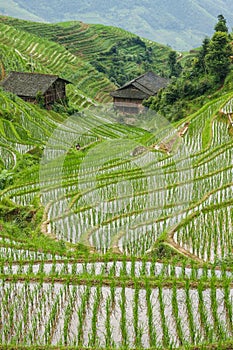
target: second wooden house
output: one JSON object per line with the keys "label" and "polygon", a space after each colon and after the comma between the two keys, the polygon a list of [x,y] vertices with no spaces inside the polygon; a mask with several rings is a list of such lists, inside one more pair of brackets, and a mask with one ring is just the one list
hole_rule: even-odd
{"label": "second wooden house", "polygon": [[134,79],[127,83],[123,86],[112,92],[110,94],[113,98],[114,107],[121,113],[132,114],[136,114],[142,112],[144,109],[143,104],[143,100],[147,99],[151,96],[155,96],[161,88],[164,88],[168,83],[168,79],[159,76],[153,72],[150,71]]}

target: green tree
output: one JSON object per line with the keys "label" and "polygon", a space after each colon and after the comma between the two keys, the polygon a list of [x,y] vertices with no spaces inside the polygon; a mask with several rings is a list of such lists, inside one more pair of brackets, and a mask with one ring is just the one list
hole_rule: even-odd
{"label": "green tree", "polygon": [[226,20],[223,15],[220,14],[218,17],[218,20],[217,25],[216,23],[214,30],[215,28],[215,32],[224,32],[228,33],[228,28],[226,24]]}
{"label": "green tree", "polygon": [[171,51],[169,54],[168,59],[168,66],[170,71],[169,75],[170,79],[172,76],[177,77],[179,76],[182,70],[182,68],[179,62],[177,62],[177,53],[175,51]]}
{"label": "green tree", "polygon": [[232,48],[228,34],[225,32],[216,32],[213,36],[208,46],[208,51],[205,57],[205,62],[208,73],[213,76],[216,82],[222,82],[226,76],[229,72],[231,63],[230,58],[232,54]]}
{"label": "green tree", "polygon": [[207,36],[206,38],[204,38],[200,51],[198,53],[197,60],[195,64],[195,69],[198,75],[205,73],[206,73],[206,64],[205,59],[208,52],[209,42],[210,44],[210,40]]}

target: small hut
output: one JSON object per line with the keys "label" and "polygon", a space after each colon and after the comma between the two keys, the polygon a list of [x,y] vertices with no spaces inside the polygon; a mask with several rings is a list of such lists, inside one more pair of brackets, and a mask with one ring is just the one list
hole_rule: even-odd
{"label": "small hut", "polygon": [[130,114],[134,114],[142,112],[144,108],[142,104],[143,101],[151,96],[155,96],[161,88],[164,88],[168,83],[168,79],[161,77],[157,75],[154,72],[150,71],[146,73],[125,84],[125,85],[110,93],[113,98],[114,107],[120,112]]}
{"label": "small hut", "polygon": [[52,105],[56,102],[61,101],[66,99],[66,85],[71,83],[67,80],[63,79],[56,75],[33,73],[15,72],[11,72],[0,84],[4,90],[15,94],[27,102],[37,103],[39,98],[41,98],[46,109],[50,109]]}

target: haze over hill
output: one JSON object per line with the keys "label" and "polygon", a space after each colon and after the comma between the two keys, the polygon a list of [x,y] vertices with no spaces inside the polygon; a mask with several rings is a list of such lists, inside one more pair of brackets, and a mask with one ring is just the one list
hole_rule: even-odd
{"label": "haze over hill", "polygon": [[186,50],[200,45],[202,40],[206,35],[210,35],[217,16],[221,13],[228,19],[228,24],[231,29],[233,21],[233,2],[230,0],[172,0],[155,0],[151,1],[145,0],[133,0],[123,1],[109,0],[107,3],[106,0],[89,0],[84,2],[80,0],[72,0],[62,1],[52,0],[48,1],[44,0],[11,0],[7,2],[0,0],[0,13],[5,15],[16,16],[21,18],[41,20],[52,22],[56,22],[68,20],[81,20],[90,23],[99,23],[121,27],[144,37],[169,45],[178,50]]}

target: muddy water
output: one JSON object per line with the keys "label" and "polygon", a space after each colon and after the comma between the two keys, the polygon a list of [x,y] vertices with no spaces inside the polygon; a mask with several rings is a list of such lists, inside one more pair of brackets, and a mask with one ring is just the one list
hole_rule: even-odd
{"label": "muddy water", "polygon": [[[40,344],[44,345],[50,342],[54,345],[78,345],[79,332],[82,328],[81,346],[98,346],[105,347],[107,341],[118,348],[126,344],[130,347],[135,347],[135,289],[117,287],[111,291],[110,287],[100,287],[98,295],[98,287],[93,286],[74,286],[57,283],[53,284],[47,283],[5,283],[1,282],[0,289],[0,315],[2,322],[2,343],[10,344],[13,339],[18,343],[22,343],[22,334],[26,344]],[[180,289],[176,290],[176,301],[178,305],[178,318],[174,310],[174,297],[172,288],[162,288],[162,298],[159,297],[159,288],[151,288],[150,302],[152,310],[152,326],[156,335],[156,346],[162,346],[166,331],[168,335],[167,342],[179,347],[181,343],[178,330],[178,319],[181,325],[183,341],[190,343],[191,339],[190,318],[187,302],[187,293],[191,301],[191,314],[194,324],[195,342],[208,341],[204,332],[206,324],[212,330],[213,340],[217,340],[219,336],[214,325],[213,307],[210,288],[202,291],[205,319],[200,311],[200,303],[198,291],[192,288],[187,291]],[[142,347],[147,349],[150,345],[148,306],[145,289],[139,289],[139,301],[137,305],[138,315],[138,325],[136,329],[140,329]],[[227,311],[224,302],[224,291],[218,287],[215,291],[216,296],[214,302],[217,307],[217,315],[227,337],[231,337],[231,328]],[[231,289],[229,300],[233,308],[233,289]],[[110,313],[107,321],[107,304],[108,302]],[[81,317],[77,317],[82,308]],[[14,317],[12,321],[12,309]],[[107,322],[109,327],[107,334]]]}
{"label": "muddy water", "polygon": [[[189,267],[174,266],[170,264],[165,264],[158,262],[157,263],[137,261],[133,262],[129,261],[124,262],[120,261],[111,262],[73,263],[61,262],[57,261],[53,263],[51,262],[36,263],[21,265],[17,264],[7,265],[4,266],[4,274],[25,274],[30,273],[37,274],[42,272],[48,275],[52,273],[55,274],[67,274],[67,273],[75,275],[85,274],[98,275],[110,275],[119,277],[121,275],[127,275],[132,277],[149,276],[174,276],[184,278],[184,277],[189,278],[194,275],[196,280],[204,276],[209,277],[215,275],[216,278],[221,278],[222,274],[222,271],[218,269],[214,270],[201,268],[197,269],[193,269]],[[229,271],[225,271],[228,278],[232,277],[233,273]]]}

